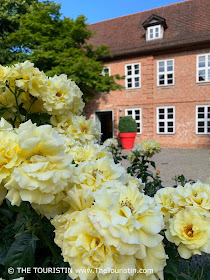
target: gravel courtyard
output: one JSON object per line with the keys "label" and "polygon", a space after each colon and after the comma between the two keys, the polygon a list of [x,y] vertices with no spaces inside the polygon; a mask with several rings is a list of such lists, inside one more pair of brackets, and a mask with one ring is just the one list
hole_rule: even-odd
{"label": "gravel courtyard", "polygon": [[[198,179],[204,183],[209,176],[210,178],[210,148],[198,148],[194,149],[176,148],[163,148],[161,152],[153,156],[152,160],[155,161],[157,169],[160,171],[160,176],[163,182],[163,186],[165,187],[174,185],[175,181],[171,179],[176,175],[180,175],[183,174],[186,179],[191,179],[196,181]],[[125,160],[123,162],[123,166],[126,167],[130,164]],[[123,150],[123,154],[129,154],[130,150]]]}

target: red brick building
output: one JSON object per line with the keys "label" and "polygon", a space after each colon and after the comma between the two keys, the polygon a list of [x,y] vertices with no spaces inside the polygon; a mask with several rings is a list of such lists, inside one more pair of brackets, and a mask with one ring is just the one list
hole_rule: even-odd
{"label": "red brick building", "polygon": [[119,82],[126,88],[122,90],[112,91],[108,94],[104,93],[99,94],[94,100],[88,103],[85,110],[87,115],[92,117],[98,124],[103,134],[102,141],[109,137],[118,137],[118,124],[120,116],[131,115],[138,122],[138,131],[136,142],[146,139],[156,139],[162,146],[177,147],[210,147],[210,0],[187,0],[178,3],[93,24],[88,27],[97,34],[91,39],[91,43],[98,45],[105,44],[109,46],[113,57],[104,60],[105,72],[113,75],[118,73],[126,78]]}

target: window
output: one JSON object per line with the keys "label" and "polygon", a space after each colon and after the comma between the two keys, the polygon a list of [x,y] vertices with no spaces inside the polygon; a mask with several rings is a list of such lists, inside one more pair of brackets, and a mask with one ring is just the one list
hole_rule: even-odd
{"label": "window", "polygon": [[147,28],[147,40],[152,40],[162,38],[161,25],[154,25],[156,26],[151,26]]}
{"label": "window", "polygon": [[174,85],[174,59],[170,59],[172,60],[168,60],[158,61],[157,64],[157,82],[158,86],[165,86]]}
{"label": "window", "polygon": [[210,82],[210,52],[209,54],[199,55],[198,54],[197,61],[197,82]]}
{"label": "window", "polygon": [[200,106],[196,106],[196,133],[199,134],[210,134],[210,105],[204,105]]}
{"label": "window", "polygon": [[140,63],[135,63],[137,64],[129,64],[125,65],[125,73],[126,77],[125,79],[126,85],[125,85],[127,89],[138,88],[140,88]]}
{"label": "window", "polygon": [[101,74],[103,76],[107,75],[110,76],[110,71],[111,73],[110,68],[111,67],[103,67]]}
{"label": "window", "polygon": [[125,111],[125,115],[130,116],[134,119],[135,119],[135,120],[137,124],[137,134],[141,134],[142,133],[141,130],[141,109],[139,108],[135,108],[133,109],[126,109]]}
{"label": "window", "polygon": [[175,107],[158,107],[157,110],[157,134],[174,134],[175,132]]}

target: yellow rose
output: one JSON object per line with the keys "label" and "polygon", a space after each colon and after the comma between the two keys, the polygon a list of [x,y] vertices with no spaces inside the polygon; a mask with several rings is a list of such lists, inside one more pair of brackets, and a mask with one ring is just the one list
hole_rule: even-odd
{"label": "yellow rose", "polygon": [[26,92],[30,93],[33,96],[39,98],[41,93],[45,90],[46,86],[47,86],[48,80],[47,76],[37,68],[34,68],[34,64],[27,60],[23,63],[19,63],[14,65],[14,69],[15,83],[17,87],[22,89]]}
{"label": "yellow rose", "polygon": [[117,139],[111,138],[107,139],[103,144],[104,146],[109,147],[113,147],[117,148],[118,147],[118,143]]}
{"label": "yellow rose", "polygon": [[127,180],[126,185],[129,186],[136,186],[139,190],[139,191],[143,193],[144,191],[145,185],[146,184],[141,182],[143,181],[139,178],[136,178],[130,175],[131,174],[126,174],[127,176]]}
{"label": "yellow rose", "polygon": [[155,153],[159,153],[161,150],[161,148],[158,142],[154,140],[150,139],[148,140],[144,140],[136,145],[129,154],[128,159],[132,164],[136,158],[137,159],[141,156],[152,157]]}
{"label": "yellow rose", "polygon": [[55,76],[51,78],[50,76],[49,81],[46,90],[43,91],[41,97],[44,103],[43,105],[46,110],[52,115],[57,115],[68,114],[66,113],[71,112],[74,114],[81,114],[82,111],[84,107],[84,103],[82,100],[82,93],[78,87],[74,82],[69,79],[68,80],[66,75],[63,74],[59,76],[55,75]]}
{"label": "yellow rose", "polygon": [[106,149],[106,148],[97,144],[88,144],[84,145],[78,144],[76,145],[70,149],[69,148],[68,154],[72,155],[73,158],[76,163],[79,164],[80,162],[89,161],[94,161],[101,158],[106,157],[110,157],[108,158],[112,159],[112,155]]}
{"label": "yellow rose", "polygon": [[83,144],[92,142],[96,142],[100,134],[97,130],[96,128],[96,124],[90,119],[86,120],[87,119],[83,116],[73,116],[72,119],[72,125],[71,125],[67,128],[66,133],[68,136],[72,137],[77,141],[81,142]]}
{"label": "yellow rose", "polygon": [[168,240],[174,243],[178,246],[178,250],[181,257],[185,259],[189,258],[193,255],[197,254],[201,255],[201,251],[202,252],[210,253],[210,221],[206,218],[201,215],[198,210],[197,210],[190,207],[178,212],[173,218],[169,220],[169,227],[165,234]]}
{"label": "yellow rose", "polygon": [[19,166],[21,162],[23,159],[21,155],[21,150],[18,144],[18,138],[17,134],[13,131],[7,130],[4,130],[0,131],[0,182],[1,184],[2,180],[9,176],[12,172],[15,166]]}
{"label": "yellow rose", "polygon": [[53,115],[50,120],[50,122],[56,131],[57,131],[62,134],[66,134],[66,132],[69,126],[73,124],[72,120],[73,118],[73,114],[70,112],[67,113],[62,115]]}
{"label": "yellow rose", "polygon": [[181,196],[177,193],[177,189],[172,187],[165,187],[167,188],[163,188],[157,191],[154,197],[156,203],[160,205],[161,207],[161,213],[163,214],[165,222],[167,222],[170,217],[171,217],[181,209],[181,207],[177,205],[175,201],[179,199],[180,199]]}
{"label": "yellow rose", "polygon": [[9,76],[11,71],[11,68],[7,66],[4,66],[0,65],[0,87],[3,87],[1,86],[5,87],[5,83]]}
{"label": "yellow rose", "polygon": [[187,206],[191,206],[198,209],[200,212],[202,214],[206,216],[210,217],[210,184],[205,184],[199,181],[192,185],[188,183],[184,186],[183,198],[184,198],[187,205]]}
{"label": "yellow rose", "polygon": [[110,245],[114,246],[121,255],[130,255],[137,254],[139,258],[142,258],[143,251],[142,250],[142,245],[152,248],[158,245],[162,241],[163,237],[158,234],[164,226],[162,215],[160,213],[160,207],[155,205],[154,199],[139,192],[138,188],[135,186],[124,186],[116,182],[113,182],[113,187],[108,190],[105,186],[93,193],[95,199],[95,203],[89,214],[89,218],[98,232],[105,237],[106,242]]}
{"label": "yellow rose", "polygon": [[28,201],[35,204],[41,205],[52,204],[54,205],[59,203],[65,196],[63,195],[68,187],[68,180],[71,176],[71,169],[72,157],[65,154],[64,142],[57,132],[53,130],[50,125],[45,125],[37,127],[29,121],[17,128],[16,130],[18,135],[20,148],[26,153],[27,157],[22,163],[22,164],[15,168],[10,179],[5,186],[8,190],[7,198],[10,200],[13,205],[19,205],[23,201]]}
{"label": "yellow rose", "polygon": [[[105,240],[105,236],[101,235],[93,226],[88,217],[90,209],[88,209],[81,211],[77,211],[70,214],[68,213],[60,216],[56,216],[51,222],[55,227],[55,243],[61,248],[64,261],[69,263],[73,271],[69,276],[73,279],[80,278],[78,279],[88,280],[97,279],[101,280],[105,279],[109,280],[113,279],[113,275],[115,275],[116,279],[127,279],[134,274],[132,272],[124,273],[122,277],[120,273],[116,274],[110,273],[110,269],[126,269],[130,268],[132,271],[135,267],[135,263],[136,261],[134,256],[122,256],[116,251],[114,247],[107,244]],[[80,269],[91,269],[91,272],[79,271],[76,271]]]}
{"label": "yellow rose", "polygon": [[136,271],[140,273],[136,273],[132,278],[131,276],[130,280],[164,280],[163,270],[166,265],[166,259],[168,259],[168,257],[165,252],[162,242],[155,247],[146,249],[146,257],[142,259],[137,259],[136,266]]}
{"label": "yellow rose", "polygon": [[126,170],[119,164],[115,164],[114,161],[106,157],[90,162],[89,161],[81,162],[77,168],[76,166],[72,172],[71,182],[74,186],[74,184],[79,188],[89,188],[93,191],[94,191],[99,188],[105,183],[110,181],[119,180],[124,177],[123,176]]}
{"label": "yellow rose", "polygon": [[93,204],[94,200],[93,194],[91,189],[87,188],[83,189],[79,189],[74,186],[71,190],[67,191],[67,193],[64,199],[64,201],[68,203],[73,211],[80,211],[90,207]]}

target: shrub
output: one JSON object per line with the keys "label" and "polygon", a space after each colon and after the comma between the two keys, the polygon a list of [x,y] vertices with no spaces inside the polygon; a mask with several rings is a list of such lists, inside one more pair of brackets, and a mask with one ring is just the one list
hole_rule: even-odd
{"label": "shrub", "polygon": [[121,117],[119,121],[119,131],[123,133],[130,132],[137,132],[137,124],[135,120],[130,116],[123,116],[125,117]]}

